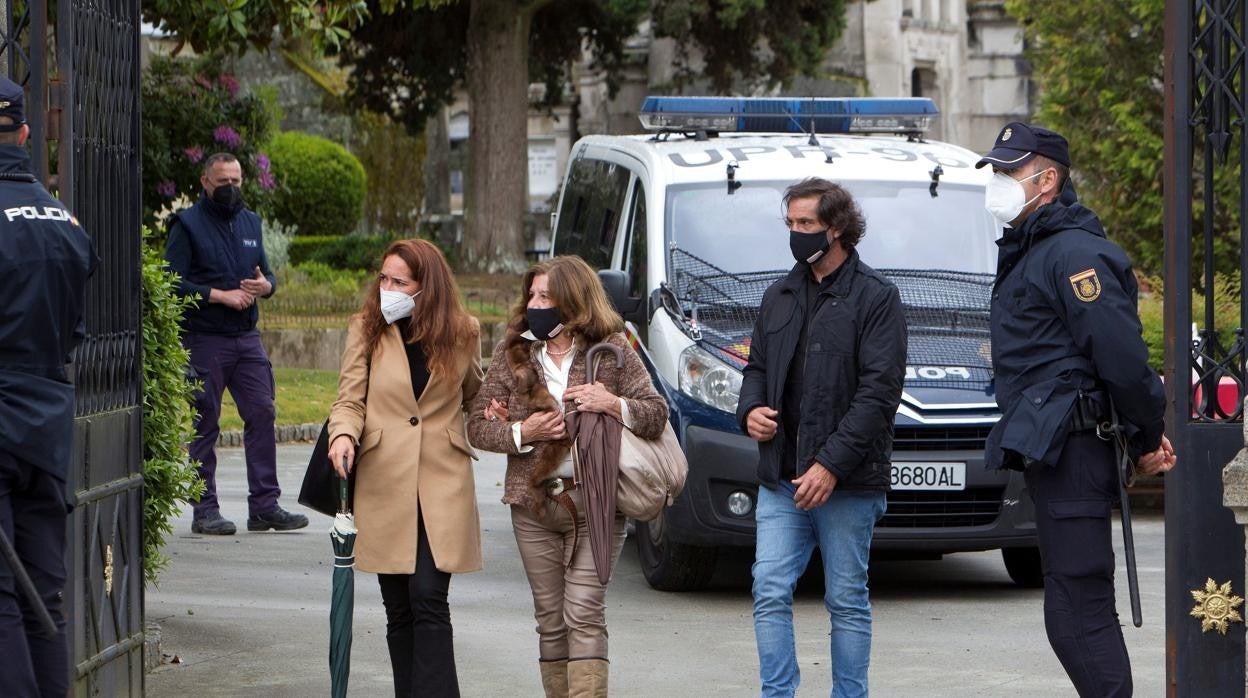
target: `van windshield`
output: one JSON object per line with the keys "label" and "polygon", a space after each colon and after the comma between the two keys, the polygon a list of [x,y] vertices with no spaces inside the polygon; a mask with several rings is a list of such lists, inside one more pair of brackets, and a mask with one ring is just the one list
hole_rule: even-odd
{"label": "van windshield", "polygon": [[[995,273],[996,238],[1001,229],[983,207],[983,188],[941,184],[936,198],[930,196],[927,183],[848,182],[844,185],[858,202],[866,220],[866,232],[857,247],[865,264],[877,269],[930,269],[987,274]],[[781,203],[784,189],[793,182],[749,182],[729,196],[724,181],[668,188],[666,237],[675,246],[727,272],[786,270],[793,266]]]}

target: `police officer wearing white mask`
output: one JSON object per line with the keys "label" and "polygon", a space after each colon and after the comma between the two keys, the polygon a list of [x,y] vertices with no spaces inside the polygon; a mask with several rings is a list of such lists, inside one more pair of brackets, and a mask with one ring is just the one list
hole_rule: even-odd
{"label": "police officer wearing white mask", "polygon": [[1002,129],[993,147],[975,166],[992,165],[994,174],[986,192],[986,208],[1004,225],[991,308],[992,353],[997,401],[1003,416],[989,435],[985,455],[987,467],[1022,470],[1035,507],[1045,586],[1044,616],[1049,641],[1080,696],[1130,696],[1132,691],[1130,664],[1115,607],[1110,512],[1120,495],[1114,444],[1098,435],[1097,424],[1110,421],[1112,403],[1128,436],[1128,451],[1138,474],[1162,474],[1175,466],[1174,450],[1163,434],[1165,399],[1160,378],[1150,368],[1137,310],[1137,285],[1127,257],[1107,236],[1095,214],[1079,203],[1070,178],[1068,142],[1058,133],[1015,121]]}

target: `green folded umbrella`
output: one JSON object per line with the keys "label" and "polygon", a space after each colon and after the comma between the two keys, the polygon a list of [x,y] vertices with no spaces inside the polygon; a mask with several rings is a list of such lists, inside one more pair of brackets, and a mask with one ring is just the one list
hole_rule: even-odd
{"label": "green folded umbrella", "polygon": [[354,601],[354,547],[357,531],[348,504],[348,485],[346,479],[340,482],[340,503],[330,535],[334,556],[330,621],[329,663],[331,678],[331,695],[335,698],[346,697],[349,677]]}

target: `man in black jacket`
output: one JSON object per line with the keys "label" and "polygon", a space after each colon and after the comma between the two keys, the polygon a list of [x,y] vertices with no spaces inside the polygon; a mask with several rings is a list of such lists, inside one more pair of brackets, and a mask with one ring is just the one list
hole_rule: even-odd
{"label": "man in black jacket", "polygon": [[1129,661],[1115,607],[1110,516],[1112,504],[1119,498],[1119,476],[1114,448],[1106,433],[1115,409],[1127,434],[1138,473],[1153,474],[1170,470],[1176,464],[1172,447],[1163,434],[1165,398],[1159,377],[1150,368],[1137,311],[1137,285],[1126,254],[1107,239],[1096,215],[1079,203],[1069,177],[1070,159],[1066,139],[1051,131],[1015,121],[1002,129],[993,148],[976,166],[992,165],[994,174],[986,195],[986,207],[1007,229],[1000,240],[997,276],[992,297],[991,326],[996,398],[1003,415],[990,434],[985,454],[987,468],[1021,469],[1034,504],[1045,583],[1044,620],[1051,645],[1081,696],[1131,696],[1132,687]]}
{"label": "man in black jacket", "polygon": [[256,327],[258,316],[256,298],[272,296],[276,283],[264,252],[260,218],[245,207],[241,194],[242,166],[232,154],[218,152],[205,160],[201,182],[204,193],[196,204],[179,212],[170,227],[165,255],[169,268],[180,275],[178,294],[194,298],[198,303],[185,313],[183,341],[190,353],[191,365],[202,386],[196,398],[196,436],[190,447],[190,456],[200,462],[199,473],[207,487],[194,507],[192,532],[213,535],[233,535],[236,525],[220,515],[215,485],[216,449],[223,392],[228,387],[244,422],[244,442],[249,491],[248,531],[299,529],[308,525],[307,517],[280,509],[276,464],[274,381],[271,366]]}
{"label": "man in black jacket", "polygon": [[[66,581],[65,557],[68,472],[74,433],[75,390],[65,369],[72,351],[83,338],[87,280],[98,264],[91,240],[74,216],[34,178],[25,144],[30,131],[24,119],[22,88],[0,76],[0,297],[4,298],[0,313],[0,525],[40,596],[38,602],[22,593],[5,557],[0,557],[0,694],[8,696],[66,696],[70,673],[62,594]],[[58,632],[47,636],[37,621],[36,602],[46,607]]]}
{"label": "man in black jacket", "polygon": [[749,436],[759,442],[756,559],[753,568],[754,617],[763,696],[793,696],[800,681],[792,622],[792,593],[816,546],[820,549],[825,573],[825,604],[830,614],[833,697],[866,696],[871,637],[871,612],[867,582],[868,557],[874,525],[884,512],[886,491],[890,482],[893,426],[904,380],[907,345],[904,311],[896,286],[859,260],[855,246],[864,232],[864,218],[852,198],[840,185],[813,177],[787,188],[784,198],[791,249],[798,264],[765,292],[755,328],[737,410],[738,421]]}

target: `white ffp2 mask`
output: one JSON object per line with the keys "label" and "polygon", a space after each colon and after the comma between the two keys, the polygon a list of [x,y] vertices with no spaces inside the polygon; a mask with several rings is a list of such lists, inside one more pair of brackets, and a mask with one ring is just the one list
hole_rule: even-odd
{"label": "white ffp2 mask", "polygon": [[411,295],[397,291],[380,289],[380,310],[387,324],[392,324],[398,320],[410,316],[415,306],[414,297],[420,294],[423,290]]}
{"label": "white ffp2 mask", "polygon": [[1016,180],[1003,172],[995,172],[986,189],[985,196],[985,208],[1002,224],[1008,226],[1020,215],[1026,206],[1039,198],[1039,194],[1029,200],[1025,200],[1025,192],[1022,182],[1037,177],[1047,170],[1043,170],[1021,180]]}

